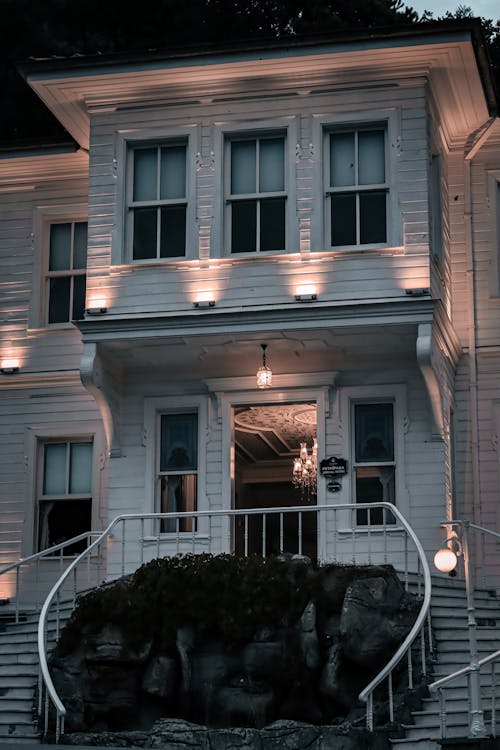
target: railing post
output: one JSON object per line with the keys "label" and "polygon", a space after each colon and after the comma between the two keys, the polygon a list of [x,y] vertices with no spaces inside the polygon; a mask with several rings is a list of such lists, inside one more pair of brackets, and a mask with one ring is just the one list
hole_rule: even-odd
{"label": "railing post", "polygon": [[471,568],[468,539],[468,520],[460,524],[461,540],[463,553],[466,591],[470,658],[469,692],[470,706],[470,724],[469,733],[471,737],[483,737],[487,735],[481,701],[480,676],[478,661],[477,638],[477,624],[475,616],[474,591],[474,583],[471,577]]}

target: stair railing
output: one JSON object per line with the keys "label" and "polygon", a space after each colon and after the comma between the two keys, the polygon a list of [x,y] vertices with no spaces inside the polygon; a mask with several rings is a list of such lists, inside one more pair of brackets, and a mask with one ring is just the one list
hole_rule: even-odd
{"label": "stair railing", "polygon": [[64,571],[47,596],[41,611],[38,630],[38,645],[40,664],[39,714],[45,738],[49,730],[49,719],[55,711],[55,739],[56,743],[64,731],[65,708],[54,686],[47,660],[47,625],[51,606],[57,601],[66,582],[73,578],[76,584],[78,567],[91,556],[106,557],[107,571],[103,583],[123,577],[151,559],[183,553],[215,553],[232,551],[243,556],[257,553],[263,556],[287,551],[302,555],[310,550],[312,540],[318,540],[318,559],[322,562],[340,562],[358,564],[387,564],[390,558],[395,568],[401,571],[407,591],[411,573],[417,573],[419,594],[422,598],[421,607],[411,631],[390,661],[359,696],[367,705],[367,726],[373,730],[373,692],[387,678],[390,720],[394,720],[393,669],[407,655],[409,688],[413,687],[413,670],[412,647],[417,641],[422,674],[426,674],[427,650],[432,648],[428,617],[430,598],[430,575],[424,552],[414,532],[397,508],[391,504],[382,502],[343,505],[304,506],[148,514],[128,514],[117,517],[108,526]]}
{"label": "stair railing", "polygon": [[[9,596],[9,601],[14,600],[14,623],[19,624],[22,604],[22,598],[24,589],[36,592],[36,602],[27,593],[27,609],[37,603],[40,606],[49,588],[47,584],[47,578],[41,575],[40,562],[44,560],[57,563],[58,571],[49,576],[51,585],[56,577],[60,576],[66,564],[74,559],[74,553],[68,554],[68,549],[81,542],[88,547],[92,539],[98,537],[101,532],[91,531],[81,534],[33,554],[25,557],[0,569],[0,580],[9,573],[13,573],[14,581],[14,590]],[[93,581],[89,574],[88,579],[89,587],[99,582],[99,575]]]}
{"label": "stair railing", "polygon": [[469,737],[480,737],[488,735],[484,719],[483,700],[480,677],[482,666],[491,665],[490,703],[491,709],[491,735],[496,737],[496,696],[497,692],[496,675],[496,664],[500,659],[500,649],[479,660],[477,645],[477,623],[474,596],[474,583],[476,575],[470,551],[469,529],[480,535],[480,548],[476,545],[476,560],[484,557],[484,537],[492,537],[497,543],[500,539],[500,534],[492,530],[464,520],[451,520],[440,524],[452,534],[446,541],[458,560],[462,559],[467,601],[467,613],[469,640],[469,665],[430,684],[428,689],[433,693],[438,693],[439,698],[440,728],[442,738],[446,738],[447,733],[445,689],[458,678],[466,675],[468,684]]}

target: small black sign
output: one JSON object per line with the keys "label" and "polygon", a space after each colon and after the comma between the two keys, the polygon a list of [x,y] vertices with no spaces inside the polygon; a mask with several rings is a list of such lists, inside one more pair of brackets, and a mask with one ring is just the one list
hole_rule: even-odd
{"label": "small black sign", "polygon": [[327,484],[327,488],[329,492],[334,493],[339,492],[341,489],[341,482],[337,481],[329,481]]}
{"label": "small black sign", "polygon": [[347,461],[337,457],[332,457],[324,459],[320,463],[320,472],[322,476],[329,477],[337,477],[344,476],[347,472]]}

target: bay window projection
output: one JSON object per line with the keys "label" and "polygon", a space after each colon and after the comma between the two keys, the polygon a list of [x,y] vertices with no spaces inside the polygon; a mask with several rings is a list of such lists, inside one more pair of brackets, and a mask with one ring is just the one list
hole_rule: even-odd
{"label": "bay window projection", "polygon": [[135,147],[132,152],[132,170],[129,207],[129,224],[132,241],[132,260],[165,259],[186,256],[186,222],[187,200],[186,175],[186,144],[177,142],[157,146]]}
{"label": "bay window projection", "polygon": [[[88,440],[82,441],[65,440],[56,442],[42,442],[39,446],[39,455],[37,505],[38,514],[37,525],[37,551],[43,550],[91,530],[92,516],[92,464],[93,442]],[[85,549],[87,541],[83,540],[67,547],[64,551],[64,555],[74,555]]]}
{"label": "bay window projection", "polygon": [[326,193],[329,204],[328,219],[329,223],[330,243],[332,247],[355,246],[387,243],[387,204],[388,190],[386,162],[386,131],[383,126],[368,128],[361,128],[327,133],[328,175]]}
{"label": "bay window projection", "polygon": [[[395,465],[393,407],[393,403],[359,403],[354,405],[354,459],[353,463],[355,503],[389,502],[395,504]],[[382,523],[384,515],[386,523],[395,522],[394,517],[382,509],[362,509],[357,511],[357,524],[362,525]]]}
{"label": "bay window projection", "polygon": [[231,253],[258,253],[284,250],[286,241],[285,221],[286,211],[285,170],[285,136],[268,135],[252,138],[234,139],[228,140],[229,164],[229,190],[227,201],[229,207],[230,245]]}
{"label": "bay window projection", "polygon": [[83,319],[85,307],[87,250],[87,222],[82,222],[51,223],[49,235],[48,270],[46,276],[46,321],[49,325],[68,322]]}
{"label": "bay window projection", "polygon": [[[198,471],[198,415],[194,413],[172,413],[160,415],[159,485],[160,501],[160,512],[164,513],[183,512],[193,512],[197,511]],[[161,526],[161,532],[193,531],[193,519],[185,518],[178,521],[174,519],[162,519]]]}

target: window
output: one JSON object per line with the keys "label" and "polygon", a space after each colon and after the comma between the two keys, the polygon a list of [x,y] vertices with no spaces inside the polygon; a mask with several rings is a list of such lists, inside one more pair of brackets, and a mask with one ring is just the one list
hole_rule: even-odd
{"label": "window", "polygon": [[[90,530],[92,521],[92,488],[93,442],[87,439],[77,440],[67,440],[59,439],[55,441],[44,441],[39,443],[39,451],[37,505],[38,516],[37,529],[37,549],[41,551]],[[70,546],[65,550],[65,554],[77,554],[87,546],[83,540]]]}
{"label": "window", "polygon": [[[159,485],[160,489],[160,512],[164,513],[173,512],[195,512],[197,508],[198,474],[198,413],[172,413],[160,415]],[[176,520],[163,520],[161,524],[161,532],[193,531],[193,520],[189,518],[180,519],[178,526]]]}
{"label": "window", "polygon": [[386,158],[386,128],[382,125],[374,125],[326,133],[326,193],[329,206],[327,213],[328,230],[331,247],[357,246],[387,243],[387,214],[388,192]]}
{"label": "window", "polygon": [[182,142],[170,142],[159,145],[136,146],[132,150],[130,186],[129,191],[129,227],[131,239],[131,254],[133,260],[166,259],[186,256],[186,217],[187,205],[186,162],[187,144]]}
{"label": "window", "polygon": [[230,253],[244,253],[267,252],[284,250],[286,245],[286,233],[285,229],[286,215],[285,168],[285,139],[283,135],[272,134],[258,137],[232,138],[227,143],[229,168],[227,198],[229,208],[230,242]]}
{"label": "window", "polygon": [[[355,493],[355,503],[388,502],[395,504],[395,463],[393,403],[356,403],[354,407],[354,460],[353,464]],[[395,518],[389,518],[387,512],[380,508],[370,511],[365,509],[357,511],[357,524],[362,525],[382,523],[385,515],[385,522],[394,522]]]}
{"label": "window", "polygon": [[46,321],[49,325],[79,320],[84,317],[86,286],[87,241],[87,222],[67,222],[50,224],[49,238],[48,269],[46,277]]}

